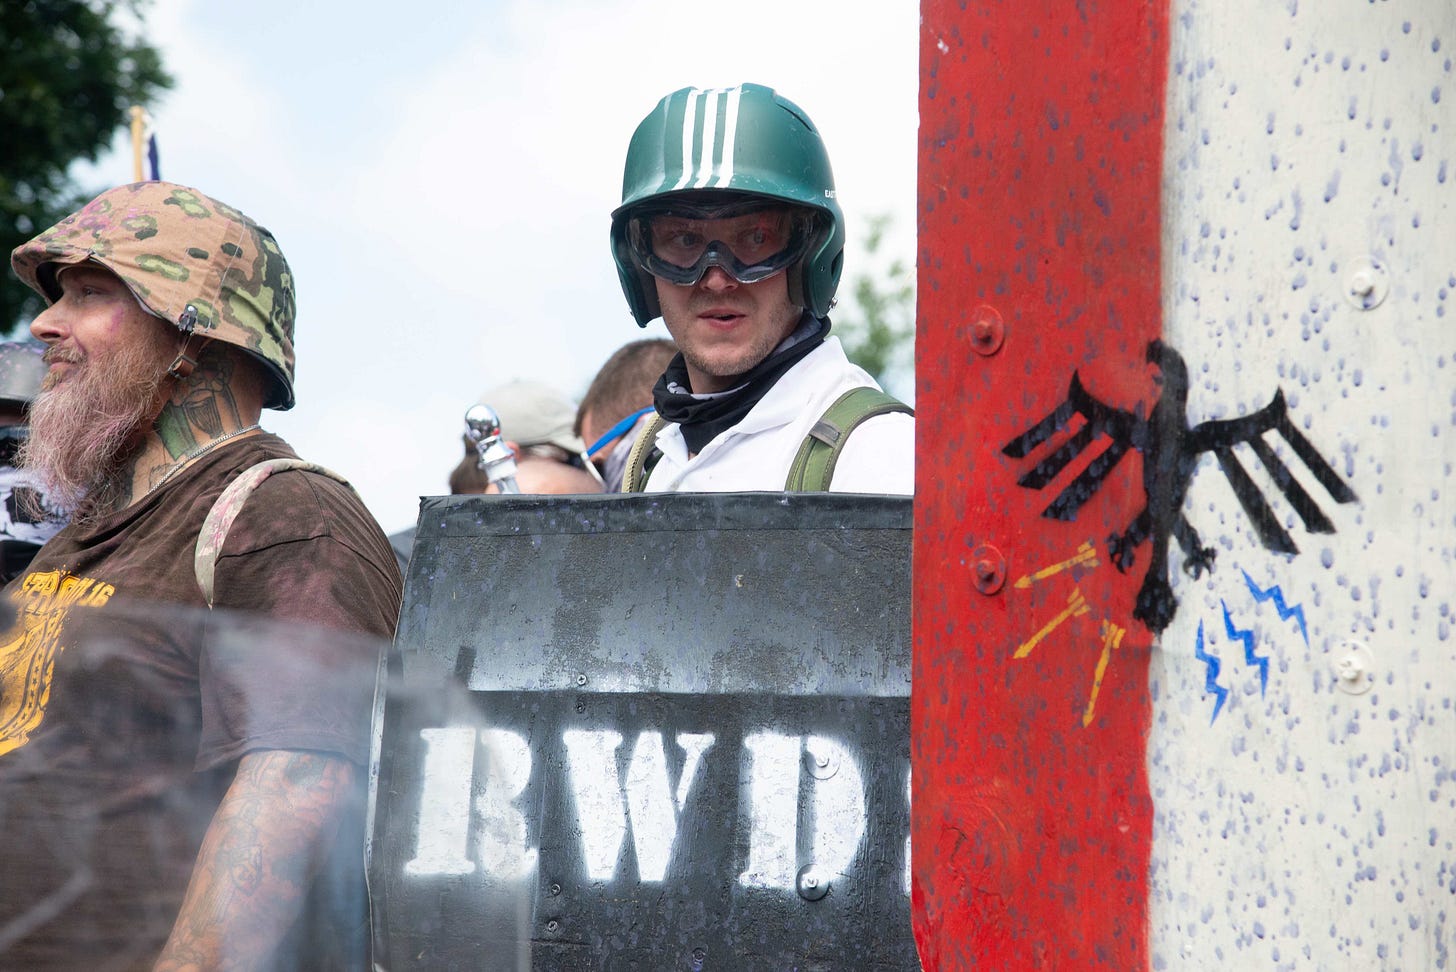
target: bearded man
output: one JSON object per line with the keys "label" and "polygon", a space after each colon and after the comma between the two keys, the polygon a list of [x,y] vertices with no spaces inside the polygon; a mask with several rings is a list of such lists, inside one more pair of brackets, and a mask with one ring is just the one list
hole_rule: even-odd
{"label": "bearded man", "polygon": [[183,185],[142,183],[109,191],[12,253],[12,267],[50,306],[31,324],[49,365],[19,460],[71,519],[6,592],[19,619],[0,646],[0,964],[20,968],[360,968],[367,962],[367,925],[362,890],[362,811],[375,673],[399,611],[399,576],[383,534],[352,489],[258,427],[261,409],[292,407],[294,292],[291,272],[271,234],[238,211]]}

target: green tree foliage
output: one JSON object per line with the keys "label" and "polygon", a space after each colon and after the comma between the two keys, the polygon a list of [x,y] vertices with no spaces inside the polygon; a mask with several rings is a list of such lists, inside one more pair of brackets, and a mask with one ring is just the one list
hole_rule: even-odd
{"label": "green tree foliage", "polygon": [[854,274],[851,281],[850,300],[841,304],[835,316],[835,331],[840,337],[848,357],[893,393],[900,394],[897,388],[912,368],[915,330],[915,289],[913,269],[897,258],[881,268],[880,251],[892,219],[888,214],[870,217],[864,245],[871,268],[870,272]]}
{"label": "green tree foliage", "polygon": [[37,313],[42,303],[7,270],[10,251],[79,206],[95,193],[78,186],[68,173],[73,161],[97,159],[127,122],[129,105],[148,105],[161,90],[172,85],[156,50],[122,26],[126,15],[140,23],[142,0],[0,0],[0,209],[0,251],[6,265],[0,276],[0,333],[11,330]]}

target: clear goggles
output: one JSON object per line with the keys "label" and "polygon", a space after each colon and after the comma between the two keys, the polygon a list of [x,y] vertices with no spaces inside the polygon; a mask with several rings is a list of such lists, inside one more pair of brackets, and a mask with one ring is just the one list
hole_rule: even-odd
{"label": "clear goggles", "polygon": [[785,205],[756,207],[746,212],[741,205],[716,211],[695,207],[642,212],[629,219],[626,236],[634,259],[645,271],[660,279],[676,285],[695,285],[711,266],[718,266],[739,283],[752,284],[775,275],[804,257],[816,237],[817,219],[813,210]]}

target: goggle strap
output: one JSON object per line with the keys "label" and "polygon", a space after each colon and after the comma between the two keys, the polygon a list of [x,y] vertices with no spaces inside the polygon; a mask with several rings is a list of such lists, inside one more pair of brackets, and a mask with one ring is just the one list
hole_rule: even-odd
{"label": "goggle strap", "polygon": [[641,417],[654,411],[654,406],[648,406],[630,414],[617,422],[589,446],[586,450],[587,457],[594,457],[600,450],[626,433]]}

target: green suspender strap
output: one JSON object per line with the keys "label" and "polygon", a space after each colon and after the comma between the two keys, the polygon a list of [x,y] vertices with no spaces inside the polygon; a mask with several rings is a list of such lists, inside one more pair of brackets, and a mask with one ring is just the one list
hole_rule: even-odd
{"label": "green suspender strap", "polygon": [[913,409],[884,392],[864,385],[846,392],[831,405],[805,438],[791,466],[784,489],[788,491],[825,491],[829,489],[838,459],[851,433],[865,420],[883,414],[899,412],[914,416]]}
{"label": "green suspender strap", "polygon": [[667,423],[660,414],[654,413],[634,442],[629,454],[622,485],[622,492],[644,492],[647,477],[651,470],[648,462],[649,458],[660,458],[660,453],[656,453],[655,440],[658,433]]}
{"label": "green suspender strap", "polygon": [[[788,491],[826,491],[831,483],[837,461],[851,433],[865,420],[883,414],[899,412],[914,416],[913,409],[884,392],[865,385],[846,392],[830,406],[805,438],[791,466],[784,489]],[[667,422],[659,415],[654,415],[633,444],[623,481],[623,492],[643,492],[650,467],[648,463],[657,456],[654,445],[657,433]]]}
{"label": "green suspender strap", "polygon": [[278,458],[263,461],[246,469],[234,479],[217,499],[204,520],[194,552],[194,570],[196,579],[210,609],[214,602],[214,575],[216,563],[229,530],[248,498],[264,480],[274,473],[292,470],[299,470],[326,476],[349,486],[348,481],[339,474],[319,465],[295,458]]}

